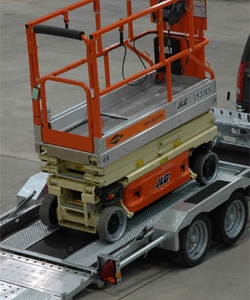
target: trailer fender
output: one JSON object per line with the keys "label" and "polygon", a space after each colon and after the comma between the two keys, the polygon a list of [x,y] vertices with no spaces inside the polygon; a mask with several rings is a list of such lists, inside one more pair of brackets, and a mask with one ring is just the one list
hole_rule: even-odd
{"label": "trailer fender", "polygon": [[196,216],[203,213],[208,214],[227,201],[236,190],[248,188],[249,182],[249,172],[240,175],[238,174],[230,179],[232,181],[222,180],[217,180],[203,188],[197,193],[193,194],[182,201],[169,208],[162,218],[155,224],[154,228],[153,239],[155,239],[161,235],[168,235],[167,239],[160,247],[167,250],[175,251],[179,251],[179,232],[184,228],[190,225]]}

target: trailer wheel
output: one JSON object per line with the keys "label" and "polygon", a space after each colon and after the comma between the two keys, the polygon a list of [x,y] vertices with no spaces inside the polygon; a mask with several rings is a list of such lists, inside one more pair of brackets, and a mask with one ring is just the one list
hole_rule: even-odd
{"label": "trailer wheel", "polygon": [[101,239],[108,242],[115,242],[121,238],[125,231],[127,223],[127,217],[124,210],[120,207],[112,206],[113,207],[108,207],[103,210],[100,216],[98,226],[98,233]]}
{"label": "trailer wheel", "polygon": [[196,216],[190,225],[181,230],[179,234],[179,239],[180,247],[177,252],[172,251],[168,251],[169,259],[173,262],[179,265],[186,267],[193,267],[201,263],[206,256],[211,239],[211,224],[209,218],[204,214]]}
{"label": "trailer wheel", "polygon": [[204,154],[199,154],[196,158],[194,162],[193,172],[197,174],[196,181],[201,184],[204,185],[208,184],[213,181],[216,177],[218,173],[219,167],[219,159],[217,154],[213,152],[209,152]]}
{"label": "trailer wheel", "polygon": [[58,205],[57,202],[57,198],[55,195],[49,194],[47,195],[46,195],[42,202],[40,206],[40,218],[43,224],[52,228],[58,228],[59,226],[57,217],[56,213],[56,209]]}
{"label": "trailer wheel", "polygon": [[244,231],[247,222],[248,214],[248,206],[246,197],[240,192],[235,192],[237,193],[232,194],[228,201],[226,202],[215,211],[215,215],[213,219],[214,220],[213,225],[213,240],[225,244],[230,245],[236,242],[240,238]]}

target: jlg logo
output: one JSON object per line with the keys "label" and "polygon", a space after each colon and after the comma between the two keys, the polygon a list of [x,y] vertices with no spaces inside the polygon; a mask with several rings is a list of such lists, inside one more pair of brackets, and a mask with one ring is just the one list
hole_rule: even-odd
{"label": "jlg logo", "polygon": [[155,188],[156,189],[169,182],[170,174],[170,172],[169,172],[163,176],[159,177],[157,182],[157,186],[156,184]]}
{"label": "jlg logo", "polygon": [[177,109],[178,109],[185,106],[185,104],[186,106],[188,102],[188,98],[184,98],[186,99],[181,100],[178,105]]}

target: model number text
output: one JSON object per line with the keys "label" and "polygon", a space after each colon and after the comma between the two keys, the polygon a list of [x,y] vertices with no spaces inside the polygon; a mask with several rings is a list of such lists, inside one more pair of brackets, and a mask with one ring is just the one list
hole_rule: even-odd
{"label": "model number text", "polygon": [[201,98],[205,96],[210,94],[212,91],[212,87],[210,86],[194,94],[193,99],[193,101],[196,101]]}

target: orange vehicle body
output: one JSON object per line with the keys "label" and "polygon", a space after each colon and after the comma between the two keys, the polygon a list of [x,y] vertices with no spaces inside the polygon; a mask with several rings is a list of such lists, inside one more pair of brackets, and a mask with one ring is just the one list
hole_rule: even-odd
{"label": "orange vehicle body", "polygon": [[190,172],[188,167],[188,163],[189,151],[185,151],[185,152],[181,154],[167,162],[163,164],[157,168],[132,182],[124,189],[124,204],[131,212],[135,212],[140,210],[171,191],[180,186],[186,182],[190,179]]}

